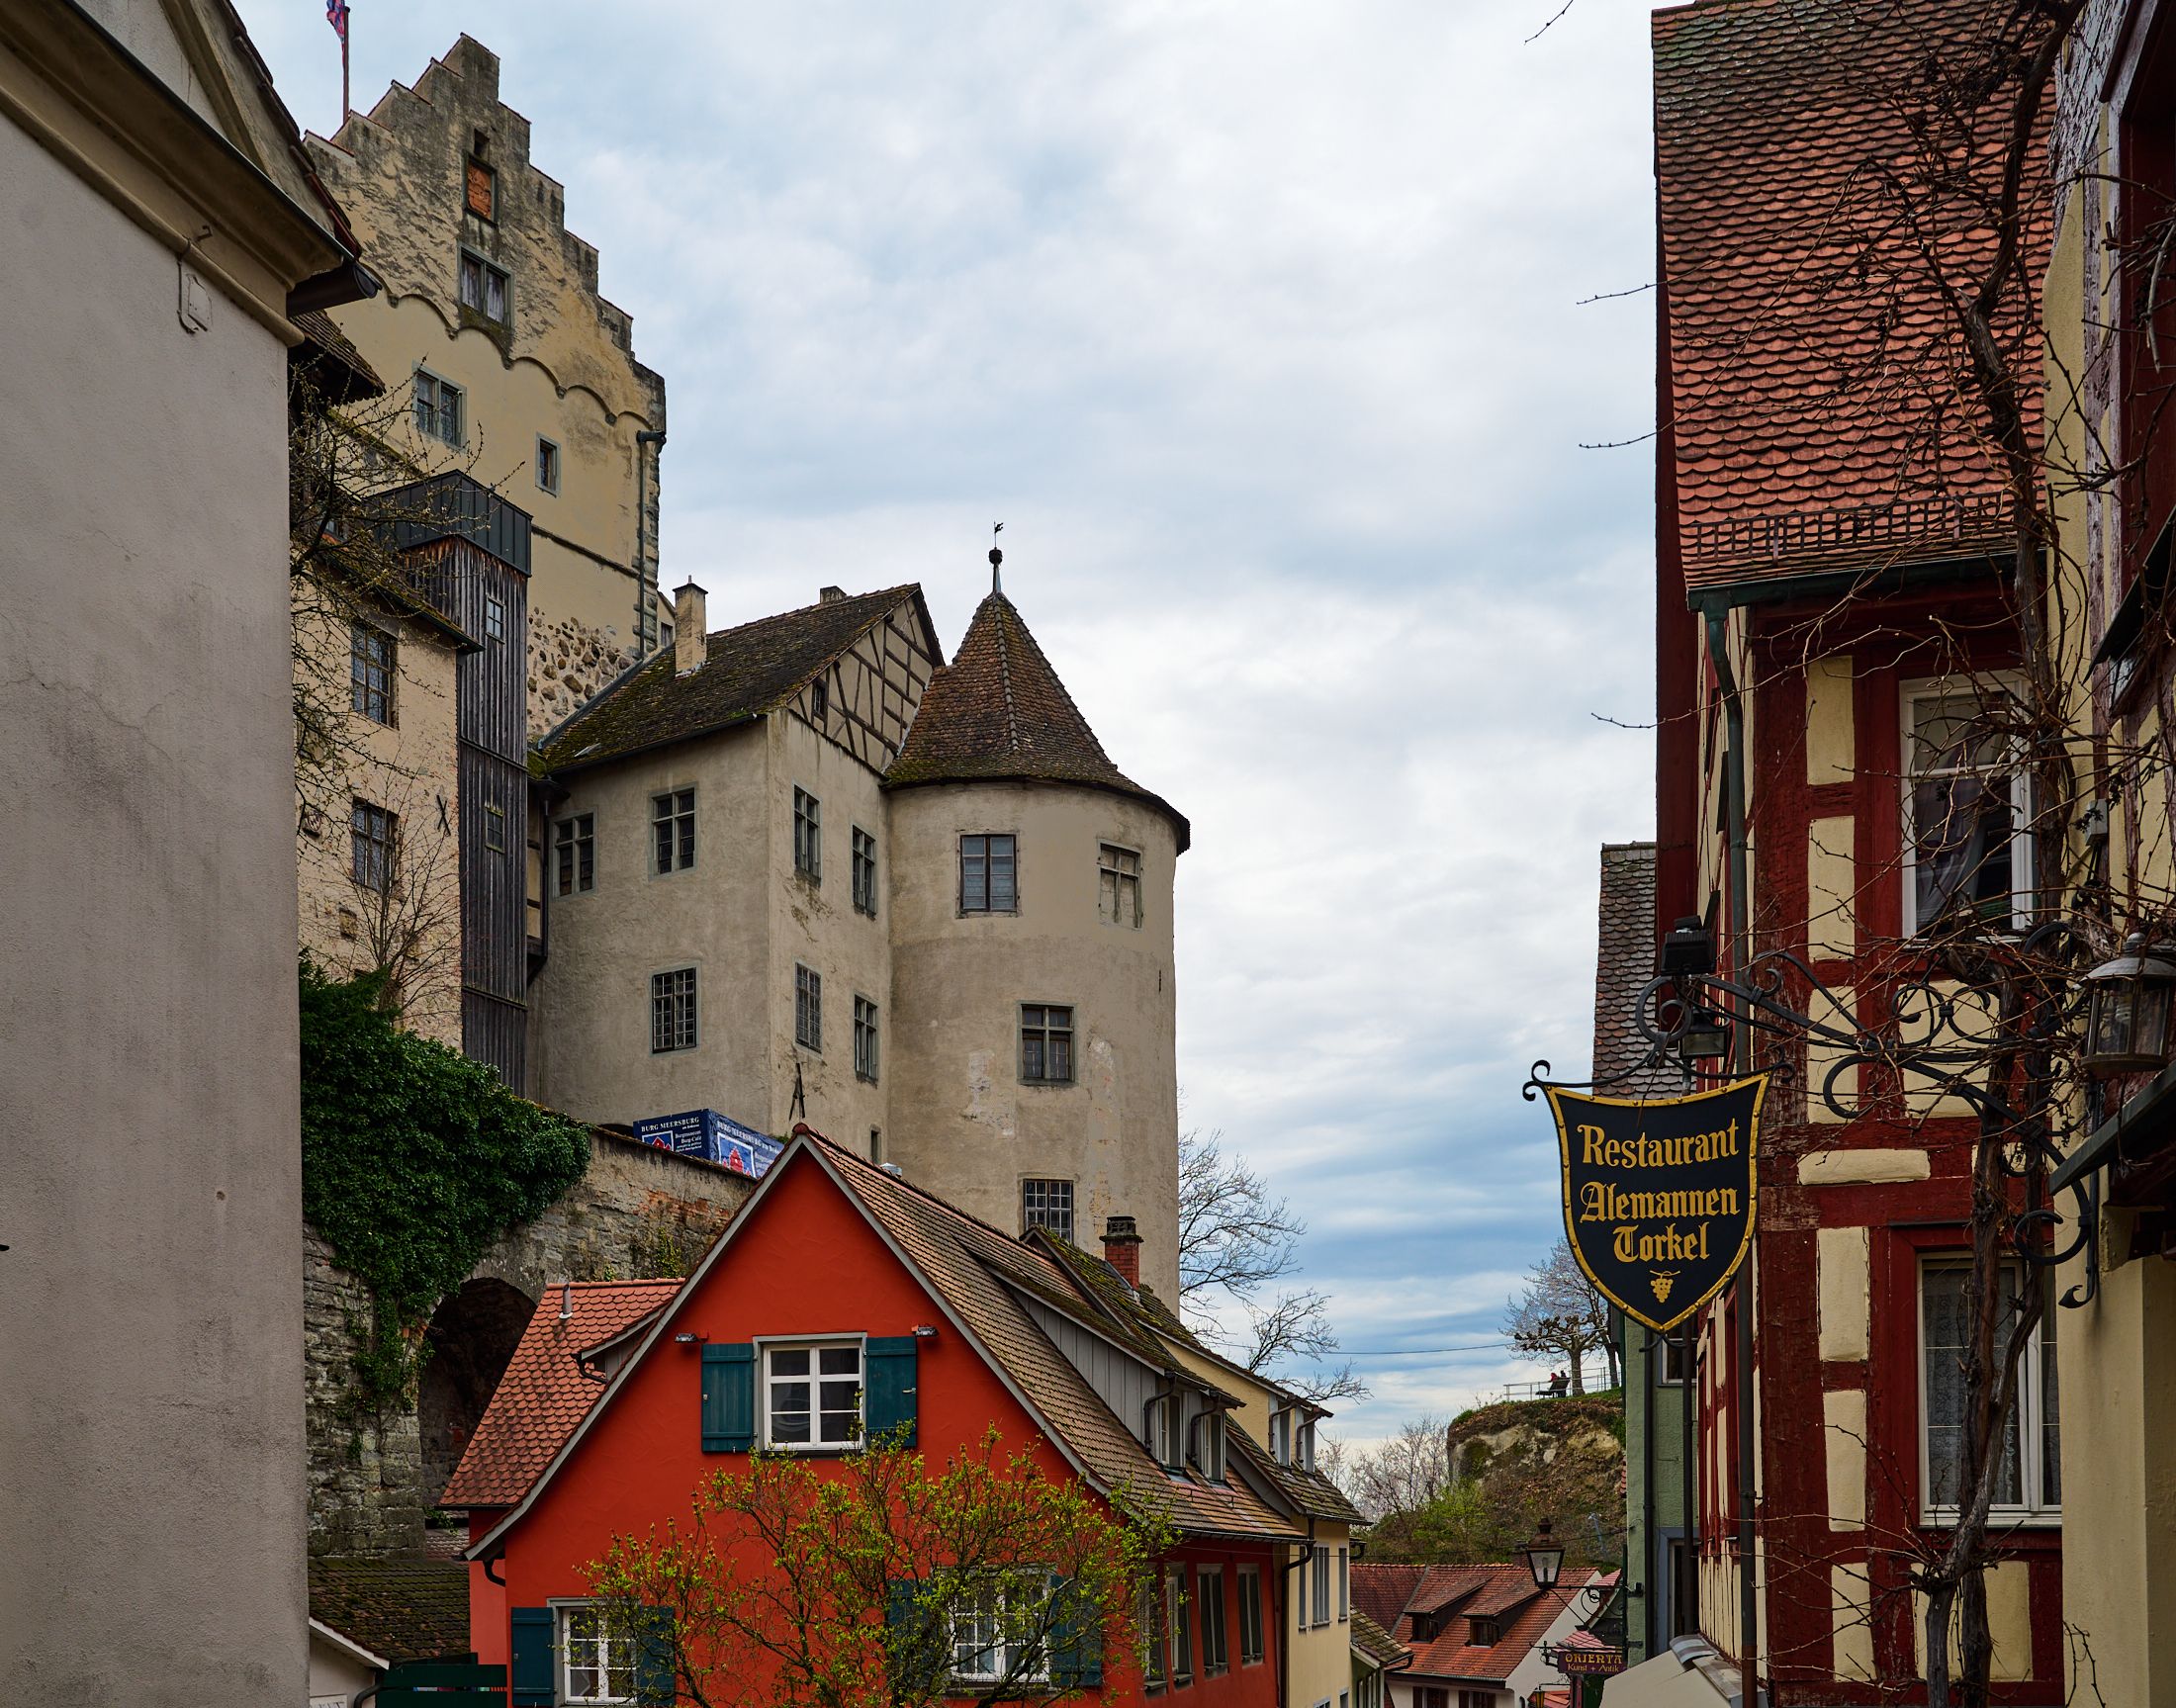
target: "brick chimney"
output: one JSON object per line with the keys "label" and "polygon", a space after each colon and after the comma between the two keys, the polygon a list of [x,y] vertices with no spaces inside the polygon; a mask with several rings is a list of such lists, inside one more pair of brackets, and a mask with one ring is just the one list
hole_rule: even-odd
{"label": "brick chimney", "polygon": [[675,634],[676,674],[683,675],[695,672],[705,664],[707,642],[705,589],[690,579],[675,592]]}
{"label": "brick chimney", "polygon": [[1139,1285],[1139,1253],[1142,1240],[1136,1229],[1135,1220],[1132,1215],[1114,1214],[1106,1218],[1103,1240],[1105,1259],[1130,1286],[1137,1290]]}

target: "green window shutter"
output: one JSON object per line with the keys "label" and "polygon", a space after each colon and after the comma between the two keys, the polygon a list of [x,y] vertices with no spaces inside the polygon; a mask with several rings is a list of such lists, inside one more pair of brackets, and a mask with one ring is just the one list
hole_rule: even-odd
{"label": "green window shutter", "polygon": [[553,1648],[554,1616],[550,1607],[516,1607],[511,1610],[511,1642],[509,1675],[511,1708],[552,1708],[557,1701],[556,1672]]}
{"label": "green window shutter", "polygon": [[747,1452],[755,1442],[755,1347],[751,1344],[704,1344],[702,1351],[700,1419],[702,1452]]}
{"label": "green window shutter", "polygon": [[935,1629],[937,1610],[925,1584],[915,1579],[893,1579],[887,1583],[885,1619],[890,1694],[893,1701],[918,1701],[935,1694],[943,1687],[950,1665],[950,1632]]}
{"label": "green window shutter", "polygon": [[1050,1588],[1050,1675],[1052,1684],[1063,1689],[1098,1687],[1103,1681],[1103,1627],[1098,1609],[1070,1578],[1053,1577]]}
{"label": "green window shutter", "polygon": [[917,1339],[912,1336],[872,1337],[865,1342],[864,1408],[866,1435],[872,1441],[894,1430],[902,1430],[895,1443],[912,1449],[917,1443]]}
{"label": "green window shutter", "polygon": [[666,1607],[648,1606],[641,1609],[637,1670],[637,1697],[644,1708],[672,1708],[678,1700],[678,1683],[674,1661],[672,1615]]}

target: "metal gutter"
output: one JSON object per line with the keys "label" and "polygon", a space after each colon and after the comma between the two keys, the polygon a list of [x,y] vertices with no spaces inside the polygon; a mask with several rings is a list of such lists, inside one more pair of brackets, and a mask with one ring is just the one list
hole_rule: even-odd
{"label": "metal gutter", "polygon": [[1739,608],[1850,593],[1877,595],[1902,592],[1984,578],[1999,581],[2003,566],[1990,554],[1977,554],[1895,565],[1879,565],[1757,578],[1688,589],[1686,603],[1691,612],[1707,617]]}

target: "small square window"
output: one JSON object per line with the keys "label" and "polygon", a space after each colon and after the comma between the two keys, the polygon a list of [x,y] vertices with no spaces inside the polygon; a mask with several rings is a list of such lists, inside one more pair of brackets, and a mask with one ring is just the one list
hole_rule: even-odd
{"label": "small square window", "polygon": [[1021,1078],[1028,1084],[1069,1084],[1073,1082],[1073,1009],[1069,1006],[1030,1004],[1021,1008]]}
{"label": "small square window", "polygon": [[413,378],[413,415],[417,432],[458,448],[464,444],[464,394],[461,388],[419,369]]}
{"label": "small square window", "polygon": [[695,789],[685,788],[653,795],[654,871],[661,876],[695,864]]}
{"label": "small square window", "polygon": [[795,1346],[769,1345],[764,1348],[766,1445],[777,1450],[850,1449],[862,1445],[862,1348],[859,1342],[832,1342]]}
{"label": "small square window", "polygon": [[555,828],[556,893],[563,896],[593,891],[595,873],[593,814],[580,814],[560,821]]}
{"label": "small square window", "polygon": [[1682,1330],[1663,1337],[1654,1345],[1658,1364],[1657,1383],[1664,1386],[1681,1386],[1690,1381],[1693,1363],[1691,1338],[1688,1332]]}
{"label": "small square window", "polygon": [[1070,1179],[1025,1179],[1022,1191],[1022,1229],[1043,1228],[1069,1242],[1073,1238],[1074,1220],[1073,1214],[1074,1184]]}
{"label": "small square window", "polygon": [[857,995],[854,1000],[854,1064],[857,1077],[872,1083],[878,1079],[877,1010],[874,1003]]}
{"label": "small square window", "polygon": [[540,436],[536,439],[535,472],[536,483],[539,489],[549,494],[559,494],[561,482],[561,453],[558,444]]}
{"label": "small square window", "polygon": [[484,626],[486,638],[494,642],[501,642],[505,637],[505,606],[503,601],[495,595],[486,594],[484,600]]}
{"label": "small square window", "polygon": [[637,1640],[633,1632],[615,1628],[604,1609],[593,1606],[564,1606],[558,1609],[561,1685],[557,1700],[570,1705],[632,1704],[637,1696]]}
{"label": "small square window", "polygon": [[464,251],[460,258],[460,305],[490,321],[502,326],[507,323],[508,274],[475,254]]}
{"label": "small square window", "polygon": [[795,1040],[801,1046],[820,1053],[822,1049],[822,987],[820,975],[811,969],[797,964],[795,968]]}
{"label": "small square window", "polygon": [[1013,913],[1018,911],[1017,874],[1017,841],[1014,835],[977,834],[960,837],[960,912],[965,913]]}
{"label": "small square window", "polygon": [[355,622],[351,631],[351,681],[353,709],[371,721],[390,726],[393,722],[396,642],[393,636],[367,623]]}
{"label": "small square window", "polygon": [[697,1042],[697,974],[694,968],[682,968],[652,975],[653,1054],[694,1048]]}

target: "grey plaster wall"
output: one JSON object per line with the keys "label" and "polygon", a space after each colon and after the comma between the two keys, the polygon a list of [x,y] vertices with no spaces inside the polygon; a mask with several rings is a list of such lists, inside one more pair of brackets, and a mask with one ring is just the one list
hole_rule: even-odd
{"label": "grey plaster wall", "polygon": [[290,1705],[305,1689],[299,1151],[297,1140],[296,893],[286,567],[285,348],[267,328],[215,292],[207,327],[191,334],[177,320],[177,259],[16,127],[0,118],[0,297],[16,314],[0,355],[0,863],[8,893],[0,944],[0,1696],[13,1703]]}
{"label": "grey plaster wall", "polygon": [[[369,1321],[370,1298],[358,1282],[336,1266],[319,1238],[306,1234],[305,1365],[309,1415],[309,1542],[313,1554],[399,1555],[420,1552],[443,1480],[435,1473],[449,1447],[426,1441],[423,1420],[414,1408],[374,1419],[357,1417],[346,1400],[356,1337]],[[685,1274],[752,1192],[754,1184],[728,1170],[606,1134],[597,1136],[587,1174],[546,1213],[494,1245],[473,1274],[476,1281],[506,1284],[534,1303],[558,1283]],[[445,1356],[466,1359],[467,1348],[448,1344]],[[442,1323],[458,1315],[457,1308],[441,1306]]]}

